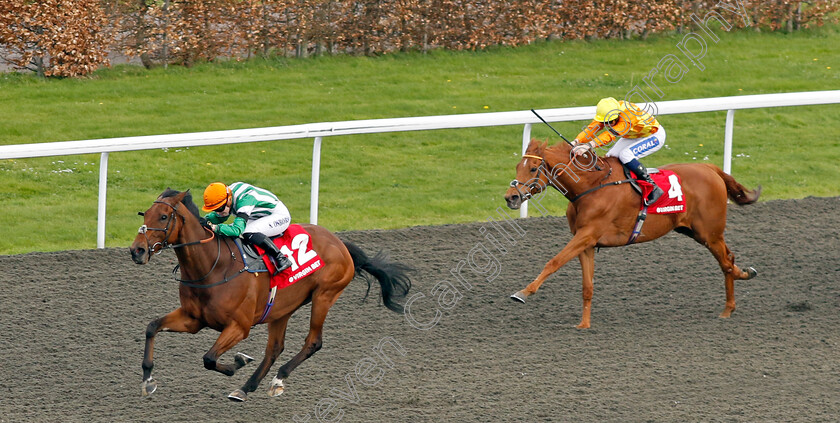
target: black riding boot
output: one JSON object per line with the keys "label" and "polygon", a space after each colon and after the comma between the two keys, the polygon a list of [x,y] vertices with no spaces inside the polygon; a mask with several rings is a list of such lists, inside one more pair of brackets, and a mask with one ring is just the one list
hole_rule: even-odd
{"label": "black riding boot", "polygon": [[288,257],[279,250],[269,237],[262,233],[254,232],[243,234],[243,238],[255,245],[259,246],[264,249],[266,253],[270,255],[274,260],[276,270],[274,274],[279,273],[291,266],[292,264]]}
{"label": "black riding boot", "polygon": [[636,158],[624,164],[624,166],[635,173],[638,179],[640,179],[652,185],[653,189],[644,203],[649,206],[657,201],[665,192],[657,185],[653,181],[644,165],[641,164]]}

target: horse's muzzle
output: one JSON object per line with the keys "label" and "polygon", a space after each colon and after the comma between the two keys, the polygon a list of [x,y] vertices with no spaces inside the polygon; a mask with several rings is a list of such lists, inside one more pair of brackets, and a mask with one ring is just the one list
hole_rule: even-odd
{"label": "horse's muzzle", "polygon": [[148,252],[145,248],[141,247],[135,247],[130,247],[130,251],[133,261],[137,264],[145,264],[148,262],[149,256]]}
{"label": "horse's muzzle", "polygon": [[508,207],[511,209],[515,210],[520,208],[522,203],[522,199],[519,194],[514,194],[510,195],[505,195],[505,199]]}

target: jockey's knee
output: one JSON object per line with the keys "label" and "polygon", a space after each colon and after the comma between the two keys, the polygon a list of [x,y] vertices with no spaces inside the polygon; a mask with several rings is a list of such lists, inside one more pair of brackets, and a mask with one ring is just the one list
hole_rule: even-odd
{"label": "jockey's knee", "polygon": [[618,154],[619,161],[622,163],[627,163],[634,159],[637,159],[636,155],[632,152],[630,148],[627,148],[623,150]]}

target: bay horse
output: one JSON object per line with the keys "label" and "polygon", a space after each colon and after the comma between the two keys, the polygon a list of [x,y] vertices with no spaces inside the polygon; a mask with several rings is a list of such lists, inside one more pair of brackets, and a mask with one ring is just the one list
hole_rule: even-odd
{"label": "bay horse", "polygon": [[153,255],[167,248],[174,249],[180,267],[179,308],[149,323],[146,334],[141,390],[144,395],[152,394],[158,387],[152,376],[155,335],[161,331],[196,333],[207,326],[222,333],[203,357],[204,367],[230,376],[253,359],[241,353],[235,355],[233,364],[221,364],[219,357],[248,336],[252,327],[264,321],[268,326],[268,340],[263,360],[247,382],[228,396],[233,401],[245,401],[247,394],[255,390],[283,350],[287,323],[294,312],[307,303],[312,302],[309,331],[302,349],[279,369],[269,388],[270,396],[279,396],[285,390],[284,381],[295,368],[322,347],[322,330],[328,311],[351,280],[358,274],[364,276],[370,290],[370,281],[363,271],[377,279],[380,284],[384,306],[396,312],[404,312],[398,300],[405,297],[411,285],[407,266],[387,260],[381,253],[369,258],[358,246],[340,239],[322,226],[302,225],[310,235],[313,249],[321,256],[323,267],[280,291],[272,307],[268,308],[270,279],[267,272],[251,273],[245,271],[243,258],[233,238],[214,234],[205,226],[190,193],[166,189],[144,213],[144,222],[130,248],[133,262],[146,265]]}
{"label": "bay horse", "polygon": [[[516,179],[512,181],[504,196],[509,209],[518,209],[524,201],[550,187],[557,189],[570,200],[566,215],[573,237],[559,253],[547,262],[535,280],[510,297],[524,304],[526,297],[535,294],[545,279],[576,256],[580,260],[582,271],[583,313],[578,329],[590,328],[591,299],[593,294],[594,256],[595,248],[625,246],[631,238],[642,203],[642,197],[632,189],[617,158],[601,158],[592,151],[576,158],[566,142],[551,146],[532,139],[516,168]],[[726,303],[720,318],[728,318],[735,309],[734,281],[754,278],[757,272],[751,267],[744,271],[734,264],[734,256],[724,241],[728,198],[738,205],[752,204],[758,200],[761,189],[749,190],[715,165],[702,163],[674,164],[660,167],[675,172],[681,179],[682,192],[686,203],[685,212],[669,214],[649,214],[635,242],[646,242],[659,238],[672,230],[690,237],[707,248],[717,260],[725,276]]]}

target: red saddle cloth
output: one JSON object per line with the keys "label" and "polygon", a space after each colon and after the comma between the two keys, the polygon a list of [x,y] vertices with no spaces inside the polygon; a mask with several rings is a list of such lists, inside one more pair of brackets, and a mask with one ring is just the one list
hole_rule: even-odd
{"label": "red saddle cloth", "polygon": [[[672,171],[668,170],[660,170],[659,172],[651,174],[652,179],[665,193],[653,204],[648,209],[648,213],[655,214],[681,213],[686,211],[686,206],[679,176]],[[642,197],[646,198],[653,189],[652,185],[640,180],[636,180],[643,192]]]}
{"label": "red saddle cloth", "polygon": [[[276,246],[291,260],[292,264],[289,268],[271,278],[270,288],[276,287],[280,289],[287,287],[300,280],[310,275],[323,266],[320,256],[313,250],[311,237],[302,226],[292,223],[282,236],[273,239]],[[276,267],[267,254],[262,257],[270,273],[274,273]],[[264,254],[264,250],[259,247],[254,246],[260,254]]]}

